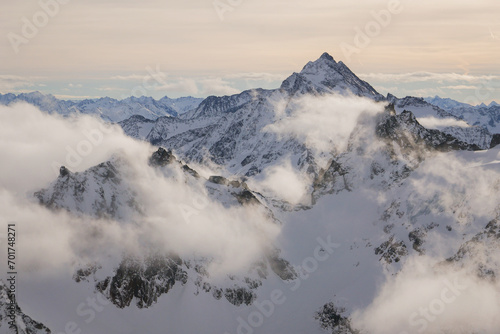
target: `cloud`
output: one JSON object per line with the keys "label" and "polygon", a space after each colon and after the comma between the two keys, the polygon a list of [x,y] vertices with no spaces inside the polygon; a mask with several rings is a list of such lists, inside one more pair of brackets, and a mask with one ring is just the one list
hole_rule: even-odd
{"label": "cloud", "polygon": [[221,78],[208,78],[200,80],[201,89],[200,90],[201,94],[205,96],[208,95],[231,95],[240,93],[241,91],[235,88],[227,81]]}
{"label": "cloud", "polygon": [[265,169],[261,175],[254,179],[249,180],[248,183],[250,187],[259,191],[284,200],[293,205],[301,204],[310,204],[310,199],[306,197],[310,190],[311,181],[307,174],[295,170],[292,165],[290,159],[284,159],[282,162]]}
{"label": "cloud", "polygon": [[[498,332],[500,321],[496,315],[500,313],[500,283],[496,280],[478,276],[478,271],[497,270],[500,257],[498,250],[498,240],[490,236],[489,241],[484,236],[477,239],[477,243],[468,244],[469,250],[461,256],[457,262],[443,261],[456,254],[462,245],[483,229],[491,219],[498,218],[499,198],[498,187],[500,176],[498,171],[499,151],[495,149],[483,152],[457,152],[441,153],[427,157],[405,182],[397,187],[397,200],[405,199],[401,204],[406,214],[400,221],[404,226],[403,236],[408,235],[408,228],[414,228],[426,222],[435,222],[439,225],[425,236],[425,255],[415,255],[403,261],[402,268],[395,276],[389,268],[382,285],[378,288],[374,298],[368,306],[357,309],[352,315],[354,327],[372,334],[459,333],[478,333],[493,334]],[[453,233],[442,228],[447,224],[453,228]],[[389,198],[388,204],[394,200]]]}
{"label": "cloud", "polygon": [[26,77],[14,75],[0,75],[0,90],[6,93],[9,92],[17,91],[20,89],[27,89],[35,86],[35,82],[41,78],[33,77]]}
{"label": "cloud", "polygon": [[96,99],[100,98],[100,96],[96,96],[80,95],[70,95],[56,94],[55,97],[59,99],[72,100],[91,99]]}
{"label": "cloud", "polygon": [[117,87],[99,87],[101,88],[97,88],[97,90],[106,92],[111,91],[111,92],[118,91],[129,91],[130,89],[123,88]]}
{"label": "cloud", "polygon": [[463,271],[444,270],[436,267],[436,262],[431,258],[424,256],[412,258],[396,276],[387,275],[385,284],[379,291],[372,304],[363,310],[354,312],[352,317],[354,327],[365,330],[373,334],[402,334],[431,333],[465,333],[478,332],[488,334],[496,334],[500,325],[500,320],[497,315],[500,311],[500,284],[482,280]]}
{"label": "cloud", "polygon": [[131,80],[143,80],[145,76],[143,73],[143,75],[137,74],[132,74],[128,75],[119,75],[113,76],[109,79],[116,80],[126,81]]}
{"label": "cloud", "polygon": [[381,82],[389,82],[393,83],[398,82],[408,83],[423,82],[430,82],[428,81],[437,82],[457,82],[461,81],[472,82],[479,82],[493,80],[500,80],[500,76],[496,75],[475,75],[452,73],[436,73],[423,71],[421,72],[414,72],[393,74],[381,73],[371,73],[359,74],[358,76],[364,80],[375,80]]}
{"label": "cloud", "polygon": [[445,89],[462,90],[470,90],[477,89],[477,87],[476,86],[466,85],[456,85],[454,86],[445,86],[440,88]]}
{"label": "cloud", "polygon": [[251,72],[248,72],[244,73],[235,73],[226,75],[225,78],[230,79],[239,79],[251,81],[262,81],[271,82],[280,81],[284,80],[287,76],[286,74],[277,74],[267,73],[261,72],[263,73]]}
{"label": "cloud", "polygon": [[[123,133],[120,127],[107,125],[98,119],[87,116],[65,118],[46,114],[26,103],[7,107],[0,106],[0,154],[4,163],[0,165],[0,209],[2,213],[1,223],[17,222],[20,233],[19,248],[23,255],[22,269],[30,272],[56,275],[60,270],[67,271],[76,263],[99,262],[109,256],[118,262],[123,252],[132,251],[147,252],[151,247],[175,252],[184,258],[200,257],[212,260],[210,268],[214,274],[246,271],[249,265],[262,257],[280,231],[279,226],[269,219],[266,212],[256,207],[225,206],[212,198],[205,189],[203,180],[188,179],[180,167],[169,167],[161,172],[146,163],[155,148],[144,142],[134,140]],[[145,215],[131,215],[119,221],[110,219],[96,219],[86,215],[73,215],[66,212],[53,212],[39,205],[32,195],[36,191],[47,187],[57,176],[57,170],[63,164],[73,172],[81,172],[102,162],[109,160],[113,155],[125,161],[119,168],[125,177],[122,181],[134,194]]]}
{"label": "cloud", "polygon": [[365,117],[368,118],[384,110],[384,104],[375,102],[369,99],[352,96],[348,97],[336,95],[316,96],[309,96],[307,95],[287,103],[283,101],[277,101],[275,109],[276,117],[277,121],[265,127],[264,130],[275,133],[279,135],[291,135],[296,137],[310,148],[314,149],[318,152],[329,153],[334,149],[338,152],[346,151],[349,137],[361,118]]}
{"label": "cloud", "polygon": [[446,127],[458,127],[465,128],[470,127],[470,125],[463,121],[452,118],[438,118],[431,116],[427,116],[429,117],[424,117],[418,118],[418,122],[423,126],[429,129],[442,129]]}
{"label": "cloud", "polygon": [[201,77],[199,78],[169,78],[166,84],[155,87],[155,91],[164,91],[169,92],[174,91],[178,93],[186,95],[201,96],[215,95],[216,96],[237,94],[241,92],[240,90],[234,88],[231,83],[219,77]]}

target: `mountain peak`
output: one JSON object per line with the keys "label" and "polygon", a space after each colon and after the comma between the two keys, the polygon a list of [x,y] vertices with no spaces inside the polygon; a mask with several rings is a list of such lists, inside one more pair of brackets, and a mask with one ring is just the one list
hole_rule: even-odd
{"label": "mountain peak", "polygon": [[288,91],[293,94],[297,92],[306,93],[328,93],[351,94],[368,97],[377,100],[385,99],[377,91],[366,82],[360,79],[342,62],[337,63],[331,55],[325,52],[315,61],[311,61],[306,64],[300,73],[294,73],[282,83],[281,88]]}
{"label": "mountain peak", "polygon": [[330,61],[335,62],[334,58],[328,53],[326,52],[324,52],[319,59],[322,59]]}

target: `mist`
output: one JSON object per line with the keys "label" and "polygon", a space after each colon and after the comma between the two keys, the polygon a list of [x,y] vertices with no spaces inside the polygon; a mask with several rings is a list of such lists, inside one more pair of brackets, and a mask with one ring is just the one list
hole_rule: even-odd
{"label": "mist", "polygon": [[[402,186],[398,186],[398,198],[407,198],[400,208],[405,211],[406,218],[392,222],[410,226],[421,226],[428,222],[438,222],[437,227],[427,233],[424,242],[425,254],[415,253],[403,261],[402,269],[396,273],[388,267],[385,279],[377,289],[376,296],[367,306],[352,312],[353,327],[372,334],[457,333],[481,333],[488,334],[498,333],[500,322],[497,316],[500,311],[500,283],[489,275],[490,270],[497,273],[500,263],[499,240],[482,234],[489,222],[499,217],[500,194],[499,190],[500,173],[498,169],[499,149],[493,149],[488,151],[437,153],[428,157]],[[459,249],[467,249],[466,254],[453,261],[444,261],[458,253]],[[383,195],[386,205],[394,200],[389,193]]]}
{"label": "mist", "polygon": [[500,311],[500,285],[496,282],[491,282],[477,277],[464,270],[443,269],[437,265],[440,261],[427,256],[410,258],[403,269],[395,276],[387,275],[385,284],[380,288],[376,297],[368,307],[362,310],[355,311],[352,315],[354,327],[365,331],[371,334],[404,334],[427,333],[452,333],[460,334],[477,333],[492,334],[497,333],[500,326],[500,320],[497,315]]}
{"label": "mist", "polygon": [[429,129],[437,129],[439,130],[448,127],[457,127],[466,128],[471,126],[464,121],[451,118],[438,118],[431,116],[427,116],[429,117],[420,117],[418,118],[418,122],[423,126]]}
{"label": "mist", "polygon": [[[15,222],[20,233],[19,248],[23,255],[19,265],[21,270],[42,275],[56,275],[62,271],[72,271],[76,265],[105,261],[109,257],[115,265],[124,254],[132,252],[144,254],[151,250],[175,253],[185,258],[200,257],[209,260],[214,274],[245,271],[253,262],[262,258],[280,231],[279,226],[269,218],[264,210],[250,206],[225,206],[211,198],[205,188],[203,179],[188,178],[179,166],[172,166],[159,170],[148,165],[148,159],[156,149],[147,143],[135,140],[125,135],[120,127],[106,124],[101,120],[87,116],[78,116],[67,118],[46,114],[34,107],[26,104],[19,104],[9,107],[0,107],[0,155],[10,163],[0,165],[1,223]],[[111,159],[118,159],[122,162],[119,168],[127,187],[135,194],[143,214],[131,215],[120,221],[61,211],[52,211],[38,204],[32,193],[46,187],[58,177],[60,166],[64,165],[72,172],[82,172],[90,167]]]}
{"label": "mist", "polygon": [[377,103],[372,100],[355,96],[344,96],[332,94],[323,96],[314,96],[306,95],[292,100],[289,104],[277,103],[274,108],[277,121],[273,124],[268,125],[264,130],[281,135],[292,135],[318,153],[342,152],[347,149],[349,137],[361,119],[367,118],[383,111],[385,106],[383,103]]}

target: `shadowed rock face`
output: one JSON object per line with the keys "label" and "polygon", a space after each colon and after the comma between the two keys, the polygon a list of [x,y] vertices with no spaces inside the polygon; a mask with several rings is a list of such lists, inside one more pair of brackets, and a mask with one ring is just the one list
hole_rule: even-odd
{"label": "shadowed rock face", "polygon": [[134,299],[138,308],[146,308],[157,302],[158,298],[163,294],[167,293],[177,282],[184,284],[187,282],[187,274],[182,268],[182,260],[178,257],[174,255],[165,255],[155,254],[142,259],[131,257],[125,257],[116,270],[114,275],[96,283],[96,289],[102,293],[118,307],[123,308],[129,306]]}
{"label": "shadowed rock face", "polygon": [[428,129],[419,124],[412,112],[405,111],[398,115],[385,116],[377,126],[376,132],[379,137],[393,141],[398,142],[402,148],[409,150],[414,150],[420,145],[424,145],[426,149],[434,149],[440,151],[463,150],[473,151],[481,149],[477,145],[464,143],[452,136],[444,133],[438,130]]}
{"label": "shadowed rock face", "polygon": [[157,167],[162,167],[172,163],[177,160],[176,159],[171,150],[165,150],[164,148],[160,147],[157,151],[153,153],[149,160],[149,164],[152,166]]}

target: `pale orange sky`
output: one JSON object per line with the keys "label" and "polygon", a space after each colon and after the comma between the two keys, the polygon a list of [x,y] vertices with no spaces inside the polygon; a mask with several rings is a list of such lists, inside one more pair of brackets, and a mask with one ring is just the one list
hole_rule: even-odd
{"label": "pale orange sky", "polygon": [[[0,1],[0,92],[38,90],[68,96],[97,96],[127,94],[131,85],[140,83],[140,78],[147,74],[146,67],[159,68],[168,75],[168,85],[150,95],[201,95],[231,93],[255,84],[275,86],[294,71],[299,71],[307,61],[316,59],[326,50],[338,61],[342,60],[357,74],[409,74],[417,72],[450,73],[472,76],[470,83],[463,81],[442,83],[447,87],[475,87],[484,75],[500,76],[500,2],[496,0],[443,0],[439,1],[420,0],[360,0],[355,2],[344,0],[286,0],[193,0],[189,1],[155,0],[134,1],[128,0],[66,0],[68,4],[59,4],[59,10],[42,25],[34,36],[25,39],[16,53],[9,39],[15,35],[23,38],[23,17],[33,23],[34,17],[44,20],[40,1],[12,2]],[[363,31],[375,27],[367,45],[360,47],[355,42],[357,28]],[[392,7],[397,8],[383,24],[378,23],[371,12],[386,11]],[[376,85],[392,88],[400,83],[371,75]],[[436,90],[434,85],[413,88],[425,94]],[[357,47],[356,54],[343,52],[347,45]],[[489,100],[500,97],[500,88],[496,87]],[[214,2],[220,10],[227,10],[222,14],[215,9]],[[45,3],[58,0],[40,0]],[[125,84],[125,78],[132,80]]]}

